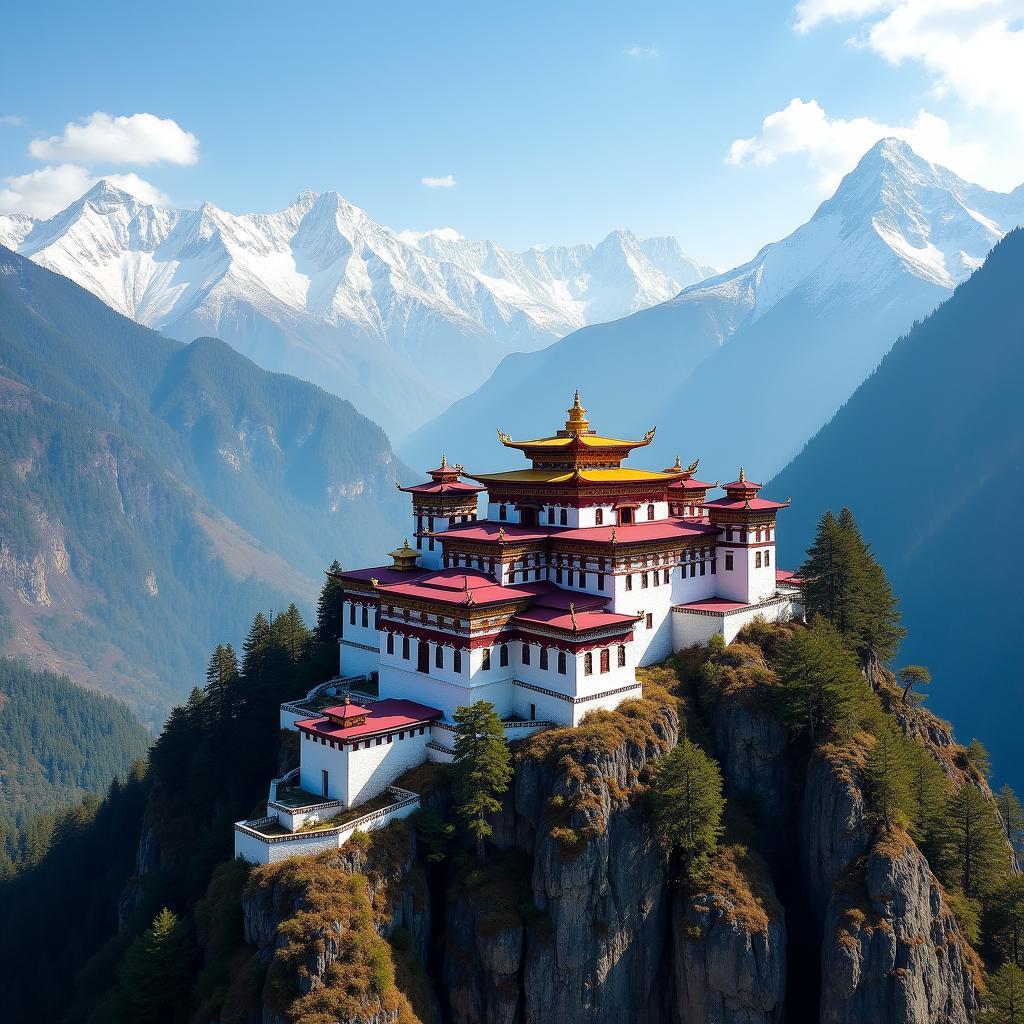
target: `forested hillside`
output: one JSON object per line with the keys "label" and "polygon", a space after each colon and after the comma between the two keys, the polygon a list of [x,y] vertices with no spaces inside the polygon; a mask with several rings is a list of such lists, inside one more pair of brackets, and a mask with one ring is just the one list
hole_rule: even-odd
{"label": "forested hillside", "polygon": [[[0,658],[0,866],[6,855],[12,863],[34,856],[28,847],[46,843],[55,812],[92,794],[103,795],[114,778],[126,776],[133,761],[145,754],[151,738],[122,701],[76,686],[68,678],[50,673],[33,671],[18,661]],[[32,835],[24,835],[27,826]]]}
{"label": "forested hillside", "polygon": [[76,680],[124,697],[154,727],[200,675],[207,650],[223,636],[239,636],[253,607],[282,608],[294,596],[307,608],[315,595],[321,570],[334,559],[371,560],[396,542],[406,525],[393,478],[405,475],[382,432],[345,402],[294,378],[267,373],[216,340],[203,338],[184,346],[128,321],[75,285],[0,247],[0,523],[0,598],[3,602],[2,652],[22,654],[35,666],[66,672]]}
{"label": "forested hillside", "polygon": [[1021,667],[1017,645],[1024,550],[1016,538],[1018,513],[1024,502],[1024,419],[1021,415],[1020,381],[1024,380],[1024,230],[1015,230],[994,248],[986,263],[937,310],[902,338],[833,420],[770,485],[773,493],[794,498],[779,534],[781,564],[797,564],[823,508],[849,506],[863,526],[898,590],[909,635],[901,651],[902,660],[927,663],[934,677],[932,706],[967,735],[985,735],[998,772],[1019,786],[1023,780],[1017,727],[1022,713]]}

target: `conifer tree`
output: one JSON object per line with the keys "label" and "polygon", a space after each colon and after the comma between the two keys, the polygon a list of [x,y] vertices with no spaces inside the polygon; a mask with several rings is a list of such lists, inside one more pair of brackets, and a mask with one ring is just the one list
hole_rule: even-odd
{"label": "conifer tree", "polygon": [[1007,959],[1024,969],[1024,876],[1014,875],[1001,882],[992,892],[986,906],[985,927],[993,951],[1001,959]]}
{"label": "conifer tree", "polygon": [[891,832],[896,824],[906,822],[909,818],[912,805],[912,777],[908,754],[904,739],[897,726],[890,719],[885,719],[878,729],[874,744],[867,758],[865,769],[869,792],[874,809],[881,819],[886,832]]}
{"label": "conifer tree", "polygon": [[780,713],[793,729],[807,730],[813,746],[821,729],[832,730],[840,723],[865,710],[870,698],[863,678],[858,671],[836,627],[826,618],[818,616],[809,629],[797,631],[784,645],[780,654],[779,665],[781,685],[776,690]]}
{"label": "conifer tree", "polygon": [[1009,870],[1009,852],[995,809],[976,786],[964,782],[948,802],[946,816],[946,830],[944,854],[949,866],[951,880],[957,885],[968,899],[976,900],[988,893]]}
{"label": "conifer tree", "polygon": [[912,741],[906,741],[909,773],[909,786],[912,803],[911,834],[930,863],[938,864],[944,816],[949,798],[949,783],[941,765],[922,744]]}
{"label": "conifer tree", "polygon": [[334,560],[327,573],[327,577],[318,597],[316,613],[316,620],[313,632],[315,644],[322,646],[335,646],[342,633],[343,587],[337,576],[342,570],[339,560]]}
{"label": "conifer tree", "polygon": [[985,1002],[985,1009],[980,1017],[986,1024],[1024,1024],[1024,971],[1014,963],[1008,962],[990,977]]}
{"label": "conifer tree", "polygon": [[300,661],[305,657],[309,642],[309,632],[296,605],[292,601],[286,611],[280,614],[275,618],[273,630],[274,639],[294,664]]}
{"label": "conifer tree", "polygon": [[991,773],[991,758],[984,746],[976,737],[972,739],[966,750],[966,756],[969,763],[982,779],[988,780]]}
{"label": "conifer tree", "polygon": [[841,540],[837,522],[831,510],[826,510],[818,524],[813,542],[807,551],[807,558],[799,570],[799,575],[805,579],[804,596],[808,619],[821,615],[833,622],[837,622],[840,597],[843,557]]}
{"label": "conifer tree", "polygon": [[[912,688],[919,686],[928,686],[933,680],[930,672],[925,666],[917,665],[907,665],[899,670],[897,674],[900,682],[904,685],[902,696],[903,701],[907,704]],[[919,701],[924,700],[924,695],[915,693],[914,698]]]}
{"label": "conifer tree", "polygon": [[239,676],[239,668],[234,650],[230,644],[226,645],[218,644],[211,656],[206,675],[207,684],[204,690],[212,719],[217,722],[221,730],[234,713],[233,704]]}
{"label": "conifer tree", "polygon": [[271,641],[271,633],[270,624],[261,610],[255,615],[251,628],[243,643],[243,650],[242,673],[248,678],[258,676],[262,668],[266,653]]}
{"label": "conifer tree", "polygon": [[698,880],[706,869],[709,857],[714,851],[723,832],[721,823],[725,802],[722,794],[723,784],[718,764],[688,737],[684,737],[671,753],[660,762],[653,792],[653,809],[659,831],[682,857],[684,875],[691,880]]}
{"label": "conifer tree", "polygon": [[1024,841],[1024,810],[1014,790],[1008,785],[1004,785],[1000,790],[997,796],[997,804],[1005,833],[1008,840],[1015,849],[1019,849]]}
{"label": "conifer tree", "polygon": [[456,725],[452,771],[457,813],[466,823],[475,840],[477,856],[482,861],[485,855],[484,839],[494,831],[485,816],[502,808],[498,797],[506,791],[512,776],[510,751],[505,741],[502,723],[491,702],[480,700],[469,706],[458,707],[453,716]]}
{"label": "conifer tree", "polygon": [[180,920],[165,907],[155,918],[150,928],[134,940],[125,955],[112,1002],[112,1019],[119,1024],[145,1024],[180,1020],[187,1006],[190,978],[189,969],[192,953],[187,921]]}

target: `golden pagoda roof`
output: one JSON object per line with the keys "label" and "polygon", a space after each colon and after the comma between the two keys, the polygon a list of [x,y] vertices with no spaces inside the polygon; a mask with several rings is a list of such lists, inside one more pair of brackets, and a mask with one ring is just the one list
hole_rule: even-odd
{"label": "golden pagoda roof", "polygon": [[500,442],[507,447],[521,449],[562,450],[575,448],[594,449],[629,449],[644,446],[651,443],[655,434],[655,428],[647,432],[641,440],[622,439],[599,434],[591,429],[577,389],[572,406],[567,410],[568,416],[563,429],[548,437],[516,441],[499,429],[497,432]]}
{"label": "golden pagoda roof", "polygon": [[620,468],[569,470],[558,468],[551,469],[528,469],[481,475],[466,474],[469,478],[485,484],[500,483],[511,483],[557,485],[577,482],[585,484],[616,484],[670,482],[679,479],[680,474]]}

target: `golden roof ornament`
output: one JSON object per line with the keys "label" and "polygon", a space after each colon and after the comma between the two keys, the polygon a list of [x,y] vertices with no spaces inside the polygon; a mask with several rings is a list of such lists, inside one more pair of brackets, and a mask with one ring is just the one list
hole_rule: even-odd
{"label": "golden roof ornament", "polygon": [[504,526],[500,526],[497,535],[497,539],[500,543],[505,540],[505,533]]}
{"label": "golden roof ornament", "polygon": [[615,544],[617,541],[616,532],[616,528],[617,527],[613,526],[611,532],[610,539],[610,543]]}
{"label": "golden roof ornament", "polygon": [[380,585],[380,580],[375,577],[371,577],[370,580],[371,585],[375,588],[378,588]]}
{"label": "golden roof ornament", "polygon": [[682,470],[681,460],[679,454],[675,455],[675,460],[674,464],[671,469],[678,472]]}
{"label": "golden roof ornament", "polygon": [[573,405],[567,410],[569,418],[565,421],[565,427],[566,431],[578,434],[586,432],[589,427],[589,422],[586,417],[586,409],[581,405],[578,387],[575,391]]}
{"label": "golden roof ornament", "polygon": [[692,475],[698,469],[699,459],[696,459],[687,469],[687,473]]}
{"label": "golden roof ornament", "polygon": [[446,454],[442,453],[440,464],[440,468],[443,469],[447,468]]}
{"label": "golden roof ornament", "polygon": [[571,619],[572,624],[572,628],[574,632],[578,630],[578,627],[575,612],[575,606],[574,602],[570,602],[569,607],[569,611]]}
{"label": "golden roof ornament", "polygon": [[506,445],[510,444],[512,439],[510,435],[501,431],[500,428],[496,428],[498,437],[501,443]]}
{"label": "golden roof ornament", "polygon": [[746,481],[745,470],[741,465],[739,472],[738,481],[742,483]]}

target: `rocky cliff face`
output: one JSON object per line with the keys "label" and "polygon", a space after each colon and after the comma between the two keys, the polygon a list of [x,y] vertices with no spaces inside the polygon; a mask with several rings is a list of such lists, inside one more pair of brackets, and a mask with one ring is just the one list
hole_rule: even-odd
{"label": "rocky cliff face", "polygon": [[824,1024],[939,1022],[962,1024],[974,1020],[980,1001],[980,964],[964,937],[927,862],[910,839],[902,834],[873,845],[869,853],[853,864],[829,901],[822,950],[822,991],[820,1021]]}

